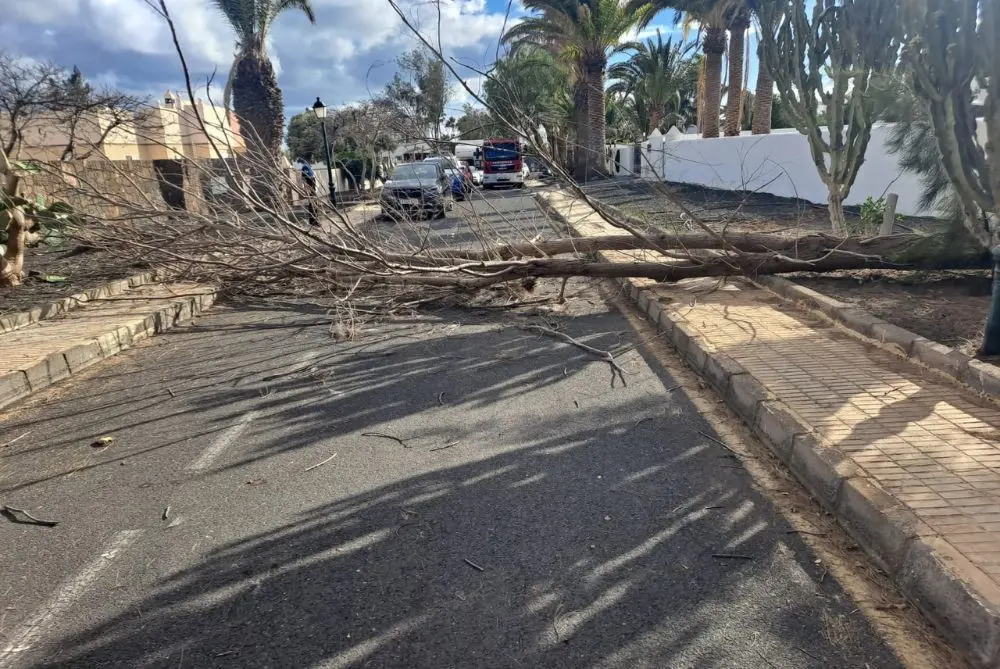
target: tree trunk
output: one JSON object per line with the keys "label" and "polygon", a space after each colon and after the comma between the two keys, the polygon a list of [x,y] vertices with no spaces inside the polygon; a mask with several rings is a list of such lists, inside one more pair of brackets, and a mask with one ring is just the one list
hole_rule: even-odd
{"label": "tree trunk", "polygon": [[607,172],[605,162],[606,129],[604,80],[605,76],[605,62],[588,63],[585,70],[585,75],[587,86],[588,142],[587,141],[588,165],[587,178],[606,176]]}
{"label": "tree trunk", "polygon": [[733,19],[730,26],[729,63],[727,102],[725,118],[725,136],[739,136],[741,128],[743,95],[742,86],[744,75],[744,55],[745,35],[750,23],[741,15]]}
{"label": "tree trunk", "polygon": [[6,224],[8,238],[6,244],[7,248],[0,260],[0,286],[18,286],[23,278],[24,253],[27,243],[28,224],[23,212],[19,209],[13,207],[0,214],[0,229]]}
{"label": "tree trunk", "polygon": [[[256,152],[258,160],[276,161],[280,153],[284,127],[283,104],[282,92],[278,86],[272,63],[265,57],[254,54],[248,54],[239,57],[233,84],[233,107],[240,123],[240,133],[246,143],[248,151]],[[207,122],[214,122],[213,118]]]}
{"label": "tree trunk", "polygon": [[5,230],[7,234],[6,250],[0,258],[0,286],[18,286],[23,278],[24,253],[27,243],[27,237],[30,224],[23,212],[18,206],[21,182],[21,178],[12,172],[6,153],[0,153],[0,196],[9,206],[4,211],[0,211],[0,230]]}
{"label": "tree trunk", "polygon": [[663,116],[662,111],[658,109],[650,109],[648,128],[646,134],[647,138],[652,133],[654,129],[659,129],[660,123],[662,122]]}
{"label": "tree trunk", "polygon": [[[538,258],[572,253],[585,254],[601,251],[656,250],[707,250],[723,248],[749,253],[781,253],[800,259],[818,258],[827,255],[861,255],[881,258],[886,262],[905,264],[933,262],[934,257],[954,260],[967,258],[972,266],[979,266],[983,261],[985,251],[947,239],[919,234],[902,234],[868,238],[854,237],[845,238],[819,233],[795,237],[765,233],[728,233],[722,238],[704,233],[685,233],[652,232],[642,239],[630,234],[605,235],[505,244],[483,250],[455,248],[435,249],[435,262],[450,263],[455,260],[508,260],[516,258]],[[393,261],[405,262],[414,259],[412,255],[390,256]],[[431,259],[419,258],[423,263]]]}
{"label": "tree trunk", "polygon": [[703,138],[718,138],[720,133],[719,121],[721,98],[722,58],[726,45],[726,33],[723,28],[713,27],[707,27],[705,33],[703,48],[705,55],[705,79],[703,133]]}
{"label": "tree trunk", "polygon": [[755,92],[752,120],[752,135],[771,134],[771,123],[774,83],[763,62],[758,60],[758,74]]}
{"label": "tree trunk", "polygon": [[847,236],[847,231],[846,219],[844,211],[843,196],[838,192],[831,190],[828,196],[828,206],[832,229],[834,234],[840,236]]}
{"label": "tree trunk", "polygon": [[574,170],[574,179],[581,183],[585,182],[588,174],[588,154],[587,150],[589,133],[588,132],[589,116],[587,110],[587,102],[588,98],[586,82],[582,74],[573,87],[573,100],[575,108],[574,117],[576,133],[575,144],[573,148]]}
{"label": "tree trunk", "polygon": [[[666,282],[672,282],[694,277],[753,276],[798,272],[825,272],[864,269],[898,270],[903,269],[947,269],[983,267],[989,255],[966,258],[933,259],[929,262],[902,266],[898,263],[862,255],[826,254],[816,259],[798,259],[775,253],[742,253],[738,254],[700,255],[690,262],[612,262],[581,259],[545,258],[488,263],[479,268],[471,268],[460,277],[451,272],[443,274],[414,273],[382,275],[351,273],[337,273],[336,278],[348,283],[365,282],[377,285],[426,286],[449,286],[473,289],[530,277],[570,277],[574,276],[606,278],[625,277],[645,278]],[[482,276],[474,276],[477,269]]]}

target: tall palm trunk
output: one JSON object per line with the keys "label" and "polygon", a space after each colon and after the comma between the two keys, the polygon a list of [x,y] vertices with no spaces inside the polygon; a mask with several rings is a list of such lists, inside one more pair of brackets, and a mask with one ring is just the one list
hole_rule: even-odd
{"label": "tall palm trunk", "polygon": [[603,176],[607,173],[605,162],[606,126],[605,89],[605,61],[597,63],[588,63],[585,70],[585,77],[587,84],[587,112],[589,121],[588,126],[587,157],[587,178]]}
{"label": "tall palm trunk", "polygon": [[241,133],[254,160],[275,161],[280,153],[284,124],[282,92],[278,86],[273,66],[267,57],[257,54],[240,55],[233,84],[233,107],[240,123]]}
{"label": "tall palm trunk", "polygon": [[756,85],[752,121],[752,134],[756,135],[767,134],[771,133],[771,123],[774,82],[761,59],[758,59],[758,75]]}
{"label": "tall palm trunk", "polygon": [[705,57],[705,77],[703,134],[703,138],[718,138],[720,133],[719,118],[721,99],[722,57],[726,48],[726,33],[724,28],[709,26],[705,31],[703,46]]}
{"label": "tall palm trunk", "polygon": [[696,88],[695,110],[696,114],[696,129],[699,134],[704,132],[704,121],[707,116],[706,111],[705,90],[706,92],[706,59],[702,58],[699,64]]}
{"label": "tall palm trunk", "polygon": [[729,65],[728,81],[729,81],[725,119],[725,136],[739,136],[741,127],[743,95],[742,86],[744,70],[744,48],[746,32],[749,26],[749,21],[744,15],[737,15],[730,24]]}
{"label": "tall palm trunk", "polygon": [[588,107],[587,103],[588,99],[587,84],[582,74],[576,81],[573,88],[574,118],[574,123],[576,131],[575,144],[573,148],[574,172],[574,179],[581,183],[587,180],[588,166],[588,145],[589,134],[588,130],[589,122]]}
{"label": "tall palm trunk", "polygon": [[649,113],[649,119],[648,128],[646,134],[647,136],[652,133],[654,129],[658,129],[663,119],[663,114],[661,110],[657,108],[653,108]]}

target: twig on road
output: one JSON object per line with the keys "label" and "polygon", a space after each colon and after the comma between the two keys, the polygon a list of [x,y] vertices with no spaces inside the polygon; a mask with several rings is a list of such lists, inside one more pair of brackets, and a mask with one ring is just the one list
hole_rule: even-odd
{"label": "twig on road", "polygon": [[616,361],[610,352],[592,347],[566,334],[553,329],[538,325],[524,325],[522,329],[537,331],[557,338],[595,356],[600,359],[608,363],[611,368],[612,374],[611,386],[614,388],[616,378],[620,378],[624,387],[627,387],[627,383],[624,373],[624,371]]}
{"label": "twig on road", "polygon": [[450,448],[460,443],[460,440],[456,440],[441,446],[429,449],[429,452],[439,451],[445,449]]}
{"label": "twig on road", "polygon": [[734,455],[734,456],[739,457],[739,454],[731,448],[721,441],[711,436],[704,432],[699,430],[698,434],[719,445]]}
{"label": "twig on road", "polygon": [[480,572],[484,572],[485,570],[483,567],[470,560],[467,558],[463,558],[464,562],[476,570]]}
{"label": "twig on road", "polygon": [[0,510],[0,512],[12,522],[19,524],[31,524],[49,527],[54,527],[58,525],[58,521],[44,520],[35,517],[25,510],[4,505]]}
{"label": "twig on road", "polygon": [[811,653],[800,647],[795,646],[795,648],[804,654],[811,658],[815,660],[819,660],[819,658],[815,655]]}
{"label": "twig on road", "polygon": [[775,667],[775,665],[770,661],[758,650],[756,650],[756,652],[760,657],[767,665],[771,667]]}
{"label": "twig on road", "polygon": [[1,445],[0,444],[0,448],[5,448],[10,446],[31,433],[30,430]]}
{"label": "twig on road", "polygon": [[312,470],[322,466],[338,456],[336,452],[329,457],[321,462],[306,468],[303,472],[308,472]]}
{"label": "twig on road", "polygon": [[362,433],[362,436],[374,437],[379,438],[395,441],[400,444],[405,448],[410,448],[406,441],[400,438],[388,434],[373,432]]}
{"label": "twig on road", "polygon": [[741,554],[717,553],[713,553],[712,556],[713,558],[724,559],[753,560],[755,558],[752,556]]}
{"label": "twig on road", "polygon": [[654,417],[648,416],[638,420],[629,431],[635,430],[637,428],[643,423],[645,422],[654,420]]}

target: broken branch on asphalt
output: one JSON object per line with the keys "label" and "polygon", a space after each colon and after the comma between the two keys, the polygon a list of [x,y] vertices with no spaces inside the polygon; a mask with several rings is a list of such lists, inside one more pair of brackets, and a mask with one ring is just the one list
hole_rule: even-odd
{"label": "broken branch on asphalt", "polygon": [[332,455],[324,460],[305,469],[304,472],[308,472],[312,470],[316,469],[324,465],[332,460],[337,457],[338,453],[333,453]]}
{"label": "broken branch on asphalt", "polygon": [[362,436],[385,439],[394,441],[400,444],[405,448],[410,448],[406,440],[400,438],[389,434],[374,432],[367,432],[362,434]]}
{"label": "broken branch on asphalt", "polygon": [[0,507],[0,512],[12,522],[18,524],[29,524],[47,527],[54,527],[58,525],[58,521],[45,520],[34,517],[28,511],[6,505]]}
{"label": "broken branch on asphalt", "polygon": [[553,329],[538,325],[525,325],[520,327],[526,330],[538,332],[557,338],[586,352],[609,364],[611,371],[611,387],[614,388],[616,378],[620,378],[623,386],[627,388],[627,383],[624,371],[617,362],[610,352],[592,347],[566,334]]}

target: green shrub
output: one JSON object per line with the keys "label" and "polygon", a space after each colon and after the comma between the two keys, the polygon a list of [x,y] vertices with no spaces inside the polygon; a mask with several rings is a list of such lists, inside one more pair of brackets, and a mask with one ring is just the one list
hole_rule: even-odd
{"label": "green shrub", "polygon": [[[860,224],[850,225],[848,227],[852,235],[859,235],[872,236],[878,233],[883,221],[886,204],[885,198],[881,197],[876,200],[870,196],[865,199],[860,208]],[[902,221],[902,216],[897,213],[896,218],[897,222]]]}

